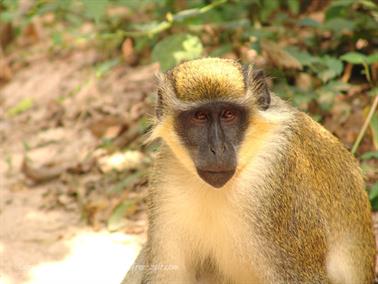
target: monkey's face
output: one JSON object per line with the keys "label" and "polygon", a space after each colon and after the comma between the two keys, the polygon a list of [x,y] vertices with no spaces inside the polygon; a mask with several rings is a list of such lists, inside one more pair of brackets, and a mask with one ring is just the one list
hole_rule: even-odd
{"label": "monkey's face", "polygon": [[178,113],[175,119],[175,128],[180,138],[188,150],[189,154],[193,161],[199,176],[206,182],[212,186],[218,188],[222,187],[234,175],[237,165],[237,150],[243,138],[248,122],[248,109],[233,103],[218,101],[209,103],[206,103],[197,107],[184,111]]}
{"label": "monkey's face", "polygon": [[[213,187],[218,188],[222,187],[232,178],[236,171],[240,172],[257,148],[258,143],[253,143],[255,137],[266,131],[264,120],[259,121],[258,113],[267,110],[270,105],[270,94],[264,79],[263,73],[251,66],[242,67],[237,61],[217,58],[203,58],[182,63],[166,73],[159,76],[159,86],[157,94],[156,125],[150,137],[150,141],[156,138],[162,138],[176,156],[191,174],[197,174],[200,178]],[[244,143],[247,138],[248,144]]]}

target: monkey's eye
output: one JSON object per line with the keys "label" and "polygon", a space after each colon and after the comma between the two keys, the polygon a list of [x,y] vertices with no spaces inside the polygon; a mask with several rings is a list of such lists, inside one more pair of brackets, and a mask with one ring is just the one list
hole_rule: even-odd
{"label": "monkey's eye", "polygon": [[226,121],[227,122],[233,121],[236,117],[236,112],[232,110],[228,109],[227,109],[223,111],[221,115],[222,120]]}
{"label": "monkey's eye", "polygon": [[207,114],[205,112],[201,111],[198,111],[194,113],[193,119],[198,122],[205,122],[207,119]]}

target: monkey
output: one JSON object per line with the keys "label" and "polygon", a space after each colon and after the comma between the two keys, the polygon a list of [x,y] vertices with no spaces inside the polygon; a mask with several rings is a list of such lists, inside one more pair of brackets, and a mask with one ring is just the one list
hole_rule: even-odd
{"label": "monkey", "polygon": [[121,283],[205,283],[240,284],[307,283],[360,284],[373,282],[375,262],[375,242],[373,234],[370,207],[361,171],[356,160],[339,140],[309,116],[293,107],[270,91],[264,73],[253,65],[243,66],[236,60],[209,57],[183,62],[160,76],[157,94],[156,119],[149,140],[159,139],[161,143],[151,175],[148,202],[149,225],[146,244]]}

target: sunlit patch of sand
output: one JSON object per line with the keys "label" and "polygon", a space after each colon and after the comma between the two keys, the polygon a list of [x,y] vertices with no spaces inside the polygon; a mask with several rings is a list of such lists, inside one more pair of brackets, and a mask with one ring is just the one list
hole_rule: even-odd
{"label": "sunlit patch of sand", "polygon": [[4,275],[0,275],[0,284],[12,284],[15,282],[12,282],[10,278]]}
{"label": "sunlit patch of sand", "polygon": [[24,283],[31,284],[64,284],[70,283],[113,284],[119,284],[136,257],[140,249],[140,238],[120,233],[97,232],[97,233],[85,231],[76,235],[73,239],[66,241],[66,244],[70,252],[62,261],[43,263],[31,268],[29,272],[29,280]]}

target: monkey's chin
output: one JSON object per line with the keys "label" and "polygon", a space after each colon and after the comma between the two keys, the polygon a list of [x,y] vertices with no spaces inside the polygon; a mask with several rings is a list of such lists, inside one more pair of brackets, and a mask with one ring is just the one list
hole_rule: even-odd
{"label": "monkey's chin", "polygon": [[236,170],[226,171],[211,171],[197,170],[197,171],[199,175],[204,181],[210,185],[215,188],[220,188],[224,186],[231,178],[234,174]]}

